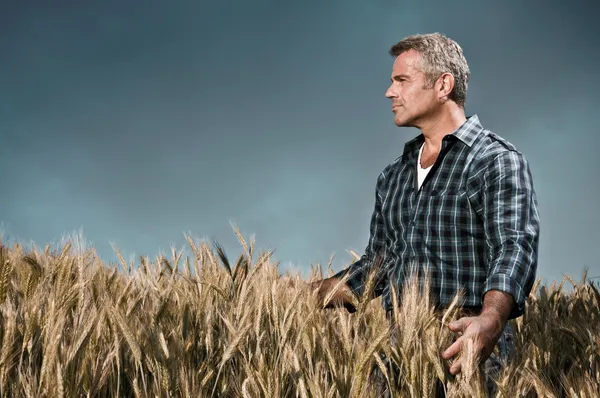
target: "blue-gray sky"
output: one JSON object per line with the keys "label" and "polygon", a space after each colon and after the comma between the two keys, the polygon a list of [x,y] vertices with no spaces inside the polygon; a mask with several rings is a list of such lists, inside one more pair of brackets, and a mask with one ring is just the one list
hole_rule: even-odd
{"label": "blue-gray sky", "polygon": [[307,272],[311,264],[326,264],[333,253],[335,271],[351,262],[350,249],[362,253],[368,241],[376,177],[383,168],[401,154],[404,143],[419,133],[416,129],[397,129],[386,93],[393,60],[387,53],[390,46],[409,34],[439,31],[460,42],[472,72],[466,108],[468,114],[478,114],[485,126],[514,143],[530,162],[541,215],[541,238],[538,274],[547,280],[560,279],[564,272],[580,279],[584,267],[600,277],[600,262],[594,249],[600,242],[599,178],[600,114],[597,109],[600,89],[598,2],[503,1],[405,2],[386,0],[324,0],[280,1],[268,0],[184,1],[1,2],[0,11],[0,218],[7,238],[43,246],[82,228],[84,235],[106,261],[116,261],[110,245],[113,241],[128,259],[184,246],[184,234],[221,241],[232,258],[241,251],[229,222],[235,223],[245,236],[255,235],[258,249],[273,249],[283,268]]}

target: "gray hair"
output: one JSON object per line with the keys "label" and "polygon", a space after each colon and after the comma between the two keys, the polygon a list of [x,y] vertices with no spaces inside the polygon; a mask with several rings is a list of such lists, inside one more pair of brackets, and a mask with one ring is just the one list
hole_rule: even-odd
{"label": "gray hair", "polygon": [[437,79],[444,73],[449,73],[453,75],[454,79],[454,88],[448,97],[464,109],[470,73],[469,68],[460,45],[453,40],[439,33],[431,33],[429,34],[421,34],[408,36],[392,46],[389,52],[394,58],[405,52],[411,50],[417,51],[421,56],[421,69],[426,75],[428,86],[427,88],[431,88]]}

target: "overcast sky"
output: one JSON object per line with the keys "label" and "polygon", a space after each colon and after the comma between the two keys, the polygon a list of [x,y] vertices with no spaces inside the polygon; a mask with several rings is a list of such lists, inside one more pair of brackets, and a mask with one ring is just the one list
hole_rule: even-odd
{"label": "overcast sky", "polygon": [[597,1],[405,2],[386,0],[243,0],[199,1],[114,1],[2,2],[0,8],[0,218],[6,239],[56,245],[62,237],[79,229],[107,262],[117,261],[109,243],[114,242],[128,259],[185,246],[184,232],[200,239],[217,239],[235,260],[241,249],[229,222],[235,223],[245,236],[255,235],[258,250],[274,249],[282,268],[307,273],[311,264],[326,264],[334,253],[333,269],[338,270],[351,262],[350,249],[362,253],[367,244],[377,176],[383,168],[401,154],[404,143],[419,133],[416,129],[396,128],[386,94],[393,60],[387,53],[390,46],[409,34],[439,31],[461,43],[471,71],[466,114],[478,114],[484,126],[514,143],[530,162],[542,217],[538,275],[547,280],[560,279],[565,272],[579,280],[585,266],[593,276],[600,276],[600,261],[595,249],[600,244],[599,171],[600,117],[598,107],[600,51]]}

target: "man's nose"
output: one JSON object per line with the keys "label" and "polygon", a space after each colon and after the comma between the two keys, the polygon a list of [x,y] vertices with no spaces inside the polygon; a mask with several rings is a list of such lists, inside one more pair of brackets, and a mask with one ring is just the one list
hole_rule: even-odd
{"label": "man's nose", "polygon": [[392,98],[397,97],[397,95],[392,88],[392,86],[389,86],[385,94],[386,97],[391,99]]}

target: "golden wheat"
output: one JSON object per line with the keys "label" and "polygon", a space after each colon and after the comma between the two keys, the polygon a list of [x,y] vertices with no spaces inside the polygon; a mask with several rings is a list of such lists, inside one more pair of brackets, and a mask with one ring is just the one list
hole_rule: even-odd
{"label": "golden wheat", "polygon": [[[379,280],[375,269],[368,277],[362,297],[356,297],[356,313],[350,314],[344,309],[322,309],[322,304],[297,275],[281,275],[270,257],[273,251],[256,254],[254,239],[246,240],[236,227],[235,232],[243,251],[231,264],[222,246],[198,242],[186,235],[191,256],[171,248],[169,257],[139,258],[139,266],[126,262],[115,246],[119,265],[101,263],[93,248],[83,249],[82,241],[66,242],[56,252],[50,249],[25,251],[18,243],[0,250],[0,396],[98,396],[341,397],[372,397],[384,393],[396,397],[434,397],[443,389],[448,397],[484,396],[483,376],[471,342],[463,349],[463,370],[457,378],[449,374],[450,362],[441,358],[441,353],[454,341],[446,325],[459,317],[460,294],[442,314],[435,310],[428,291],[427,278],[411,277],[401,291],[391,286],[394,306],[388,319],[374,293]],[[543,287],[538,280],[528,300],[526,314],[510,323],[515,333],[516,355],[497,377],[498,397],[545,396],[591,397],[600,395],[600,295],[598,285],[587,281],[585,273],[580,283],[567,276],[561,283]],[[324,277],[319,263],[312,270],[311,280]],[[331,258],[326,270],[331,273]]]}

